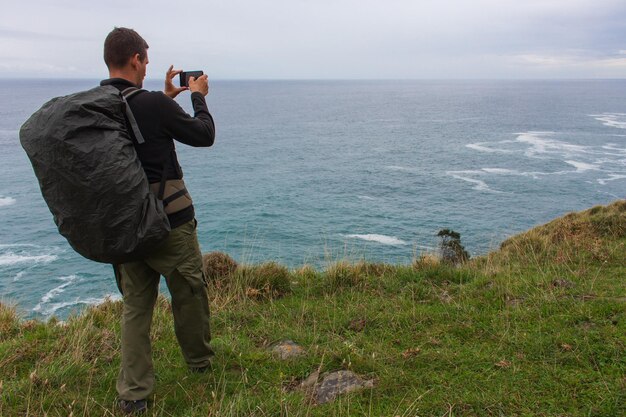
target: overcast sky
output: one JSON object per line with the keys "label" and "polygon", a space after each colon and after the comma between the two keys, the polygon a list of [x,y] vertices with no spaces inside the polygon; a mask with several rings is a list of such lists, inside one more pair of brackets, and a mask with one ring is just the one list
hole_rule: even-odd
{"label": "overcast sky", "polygon": [[257,1],[245,0],[132,1],[128,0],[85,1],[71,0],[30,0],[26,2],[4,1],[0,18],[0,77],[44,77],[107,78],[102,56],[103,39],[114,26],[132,27],[150,44],[148,78],[160,78],[170,63],[185,69],[203,69],[213,79],[268,79],[493,78],[626,78],[626,0],[276,0]]}

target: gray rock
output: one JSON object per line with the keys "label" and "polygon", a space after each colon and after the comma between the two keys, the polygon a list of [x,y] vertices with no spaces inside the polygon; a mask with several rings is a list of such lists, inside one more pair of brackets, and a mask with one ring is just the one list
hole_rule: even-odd
{"label": "gray rock", "polygon": [[[367,388],[373,388],[374,384],[374,380],[365,380],[354,373],[350,371],[338,371],[326,375],[317,387],[315,394],[315,398],[318,404],[322,404],[331,401],[341,394],[349,393]],[[312,374],[309,378],[310,378],[314,375]]]}
{"label": "gray rock", "polygon": [[290,340],[284,340],[275,345],[271,348],[271,352],[280,359],[284,360],[303,355],[305,351],[301,346]]}

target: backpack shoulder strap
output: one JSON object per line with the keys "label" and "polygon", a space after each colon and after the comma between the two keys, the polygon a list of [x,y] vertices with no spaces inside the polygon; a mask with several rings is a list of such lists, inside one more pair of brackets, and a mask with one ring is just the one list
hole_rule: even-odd
{"label": "backpack shoulder strap", "polygon": [[146,91],[146,90],[135,87],[129,87],[121,91],[121,93],[125,98],[127,101],[131,100],[129,99],[139,93]]}
{"label": "backpack shoulder strap", "polygon": [[128,103],[128,100],[137,94],[147,90],[140,89],[135,87],[128,87],[120,93],[122,99],[125,105],[126,115],[130,125],[138,144],[142,144],[146,142],[142,135],[132,112]]}

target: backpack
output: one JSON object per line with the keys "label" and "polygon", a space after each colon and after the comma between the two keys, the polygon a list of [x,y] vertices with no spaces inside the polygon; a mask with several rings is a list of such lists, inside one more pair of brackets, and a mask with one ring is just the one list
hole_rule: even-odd
{"label": "backpack", "polygon": [[122,92],[112,86],[100,86],[89,90],[53,99],[47,102],[22,125],[19,136],[21,144],[30,159],[42,193],[60,233],[66,238],[74,250],[86,258],[99,262],[117,264],[140,259],[165,239],[170,231],[170,225],[161,200],[150,191],[148,180],[137,155],[129,127],[140,145],[144,141],[126,99],[142,91],[132,87]]}

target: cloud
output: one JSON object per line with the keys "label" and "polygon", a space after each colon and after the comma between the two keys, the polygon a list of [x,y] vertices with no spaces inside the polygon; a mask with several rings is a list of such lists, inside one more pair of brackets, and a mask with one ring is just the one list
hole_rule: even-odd
{"label": "cloud", "polygon": [[34,31],[30,31],[7,29],[0,28],[0,39],[16,40],[37,41],[55,42],[60,41],[75,41],[88,42],[92,39],[84,36],[61,34],[36,32]]}
{"label": "cloud", "polygon": [[599,57],[584,55],[549,55],[527,54],[520,54],[509,57],[515,62],[519,64],[526,64],[541,67],[561,68],[569,66],[588,67],[622,67],[626,68],[626,58],[612,57]]}
{"label": "cloud", "polygon": [[[44,74],[52,68],[74,68],[83,76],[98,77],[106,75],[102,60],[102,44],[105,36],[115,26],[133,27],[144,36],[151,46],[149,76],[159,76],[171,63],[184,68],[202,68],[213,78],[338,78],[539,77],[579,77],[620,76],[626,36],[626,3],[622,0],[396,0],[320,0],[316,1],[270,0],[259,2],[232,0],[228,2],[191,0],[175,7],[163,0],[147,2],[127,2],[120,0],[93,3],[76,0],[31,0],[27,9],[13,1],[4,6],[0,22],[0,62],[39,62],[43,64],[33,74]],[[11,70],[0,67],[0,76],[8,76]]]}

